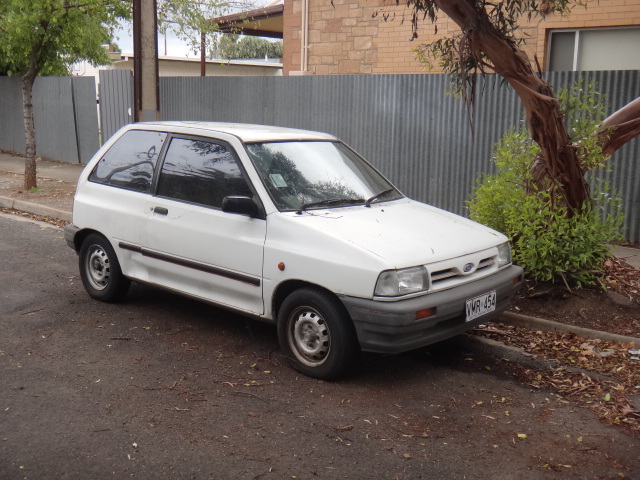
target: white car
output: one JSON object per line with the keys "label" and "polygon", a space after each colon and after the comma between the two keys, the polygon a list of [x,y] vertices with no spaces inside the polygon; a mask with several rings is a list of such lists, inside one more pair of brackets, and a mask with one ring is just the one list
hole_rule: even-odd
{"label": "white car", "polygon": [[512,264],[510,246],[504,235],[464,218],[405,197],[374,168],[338,139],[323,133],[257,125],[193,122],[134,123],[121,129],[93,157],[79,179],[73,207],[73,223],[65,228],[65,240],[79,255],[80,275],[88,294],[101,301],[120,301],[133,281],[155,285],[276,324],[281,347],[297,370],[316,378],[329,379],[345,373],[360,350],[399,354],[461,333],[502,313],[524,279],[522,269]]}

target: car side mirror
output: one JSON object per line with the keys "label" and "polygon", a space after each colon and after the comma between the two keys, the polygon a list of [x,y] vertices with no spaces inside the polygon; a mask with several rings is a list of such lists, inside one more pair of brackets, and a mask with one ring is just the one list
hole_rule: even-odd
{"label": "car side mirror", "polygon": [[228,213],[244,215],[254,218],[259,217],[259,210],[257,205],[253,198],[245,196],[226,196],[222,202],[222,211]]}

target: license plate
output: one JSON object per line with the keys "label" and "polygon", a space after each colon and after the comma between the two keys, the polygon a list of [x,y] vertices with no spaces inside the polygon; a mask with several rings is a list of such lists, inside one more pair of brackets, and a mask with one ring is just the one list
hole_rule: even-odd
{"label": "license plate", "polygon": [[495,310],[496,304],[496,291],[492,291],[468,300],[466,302],[466,322],[470,321]]}

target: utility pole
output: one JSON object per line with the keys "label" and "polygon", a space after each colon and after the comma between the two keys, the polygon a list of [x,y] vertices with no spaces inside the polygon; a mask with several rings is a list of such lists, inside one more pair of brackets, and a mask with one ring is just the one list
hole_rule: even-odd
{"label": "utility pole", "polygon": [[134,118],[135,122],[146,121],[160,121],[159,95],[157,29],[157,10],[156,0],[133,0],[133,26],[134,48],[134,104],[135,114]]}
{"label": "utility pole", "polygon": [[201,31],[200,57],[200,76],[206,76],[206,33],[203,31]]}

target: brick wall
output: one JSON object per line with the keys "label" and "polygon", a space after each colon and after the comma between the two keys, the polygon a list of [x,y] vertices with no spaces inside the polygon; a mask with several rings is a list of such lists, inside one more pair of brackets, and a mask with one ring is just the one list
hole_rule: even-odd
{"label": "brick wall", "polygon": [[301,36],[302,14],[302,0],[284,0],[283,23],[283,74],[288,75],[293,71],[299,71],[301,63]]}
{"label": "brick wall", "polygon": [[[284,21],[284,48],[283,71],[284,75],[307,74],[327,75],[334,74],[405,74],[425,72],[426,68],[416,60],[414,49],[421,44],[429,43],[443,35],[447,35],[458,30],[456,25],[443,14],[434,26],[427,21],[421,23],[418,39],[411,41],[411,13],[402,2],[397,7],[395,0],[333,0],[333,6],[330,0],[308,0],[308,48],[306,73],[302,63],[302,24],[303,0],[285,0]],[[545,44],[548,30],[558,28],[575,28],[640,25],[640,0],[587,0],[587,8],[578,6],[566,17],[556,16],[522,25],[523,32],[527,34],[527,43],[524,49],[532,58],[535,53],[544,71],[546,67]],[[440,72],[438,65],[431,72]]]}

